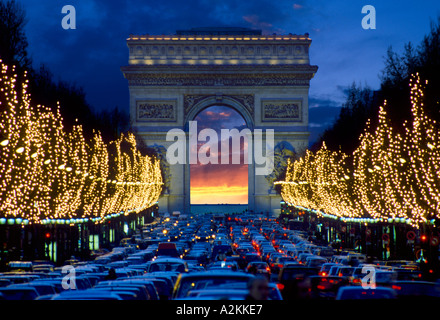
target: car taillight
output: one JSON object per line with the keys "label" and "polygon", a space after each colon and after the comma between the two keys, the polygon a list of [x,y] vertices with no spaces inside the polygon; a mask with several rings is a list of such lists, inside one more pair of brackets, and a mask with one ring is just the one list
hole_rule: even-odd
{"label": "car taillight", "polygon": [[285,286],[283,284],[279,283],[276,284],[276,285],[279,290],[283,290]]}
{"label": "car taillight", "polygon": [[401,290],[401,286],[393,285],[392,284],[392,289],[397,290]]}
{"label": "car taillight", "polygon": [[278,264],[278,267],[281,268],[283,267],[283,264]]}
{"label": "car taillight", "polygon": [[268,267],[266,267],[266,271],[270,272],[270,268]]}

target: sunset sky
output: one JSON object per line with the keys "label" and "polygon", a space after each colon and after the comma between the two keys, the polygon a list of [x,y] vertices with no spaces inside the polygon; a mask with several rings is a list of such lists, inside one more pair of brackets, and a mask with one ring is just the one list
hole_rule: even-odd
{"label": "sunset sky", "polygon": [[[231,129],[235,128],[240,130],[247,126],[244,120],[237,111],[231,108],[222,106],[212,106],[201,111],[194,120],[197,121],[197,126],[198,132],[205,128],[215,129],[219,137],[218,144],[218,160],[219,164],[191,165],[191,204],[213,204],[221,203],[244,204],[248,204],[248,165],[244,164],[220,164],[221,147],[220,144],[220,129]],[[202,145],[206,142],[198,142],[198,151]],[[230,157],[233,152],[237,150],[230,150]],[[243,155],[243,149],[239,151]]]}

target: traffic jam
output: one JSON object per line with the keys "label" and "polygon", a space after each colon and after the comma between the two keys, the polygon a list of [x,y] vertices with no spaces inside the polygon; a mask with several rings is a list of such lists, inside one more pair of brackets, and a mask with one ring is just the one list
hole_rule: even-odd
{"label": "traffic jam", "polygon": [[8,270],[0,274],[0,300],[248,300],[343,300],[376,299],[440,299],[440,282],[436,279],[426,277],[418,262],[401,260],[376,261],[358,252],[335,249],[305,231],[290,229],[279,220],[261,215],[219,215],[201,214],[189,216],[163,216],[137,230],[132,237],[122,239],[118,246],[108,250],[104,249],[93,251],[88,261],[79,261],[73,257],[61,266],[56,266],[48,261],[9,261]]}

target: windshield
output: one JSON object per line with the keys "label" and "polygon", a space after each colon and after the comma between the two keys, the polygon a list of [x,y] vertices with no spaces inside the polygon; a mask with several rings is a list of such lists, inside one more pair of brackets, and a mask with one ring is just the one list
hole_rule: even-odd
{"label": "windshield", "polygon": [[185,268],[183,263],[169,262],[159,262],[157,263],[151,264],[149,273],[150,272],[167,271],[169,271],[184,272]]}
{"label": "windshield", "polygon": [[186,297],[191,290],[200,290],[205,288],[210,287],[239,282],[243,282],[247,283],[248,279],[247,277],[213,277],[209,278],[192,278],[182,279],[179,290],[178,289],[177,297]]}
{"label": "windshield", "polygon": [[282,274],[282,280],[292,280],[298,277],[300,277],[312,275],[316,274],[315,269],[303,268],[289,268],[284,270]]}

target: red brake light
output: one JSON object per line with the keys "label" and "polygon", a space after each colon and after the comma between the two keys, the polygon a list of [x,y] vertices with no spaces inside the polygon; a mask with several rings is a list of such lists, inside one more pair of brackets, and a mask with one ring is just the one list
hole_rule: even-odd
{"label": "red brake light", "polygon": [[283,267],[283,264],[278,264],[278,267],[281,268]]}
{"label": "red brake light", "polygon": [[279,283],[276,284],[276,285],[279,290],[283,290],[285,286],[283,284]]}
{"label": "red brake light", "polygon": [[392,289],[397,290],[401,290],[401,286],[393,285],[392,284]]}
{"label": "red brake light", "polygon": [[317,289],[321,290],[325,290],[325,286],[321,285],[319,285],[318,284]]}

